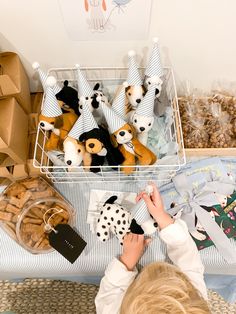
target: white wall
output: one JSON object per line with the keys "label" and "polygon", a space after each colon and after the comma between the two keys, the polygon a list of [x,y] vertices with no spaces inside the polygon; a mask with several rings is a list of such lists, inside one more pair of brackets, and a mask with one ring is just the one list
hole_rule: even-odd
{"label": "white wall", "polygon": [[[153,0],[152,15],[149,37],[144,41],[100,42],[76,42],[69,39],[65,30],[57,0],[0,0],[0,47],[1,51],[13,50],[19,53],[30,77],[32,77],[31,63],[37,60],[43,68],[72,66],[76,63],[91,66],[115,66],[124,65],[125,55],[129,49],[135,49],[140,56],[147,55],[152,36],[158,36],[160,40],[162,57],[166,65],[172,65],[175,71],[178,87],[183,80],[188,79],[197,87],[208,89],[214,80],[221,79],[232,81],[236,80],[236,0]],[[32,89],[35,89],[36,84],[32,81]]]}

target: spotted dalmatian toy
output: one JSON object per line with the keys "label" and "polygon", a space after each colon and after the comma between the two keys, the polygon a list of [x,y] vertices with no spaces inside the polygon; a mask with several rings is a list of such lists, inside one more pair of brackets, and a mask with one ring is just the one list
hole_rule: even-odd
{"label": "spotted dalmatian toy", "polygon": [[123,244],[123,239],[126,234],[130,232],[137,234],[151,234],[155,232],[157,227],[157,222],[156,224],[150,216],[150,220],[144,222],[141,226],[137,224],[135,219],[132,219],[132,214],[122,206],[114,202],[119,198],[116,196],[111,196],[104,204],[101,210],[100,215],[97,222],[97,226],[96,230],[98,239],[103,242],[107,241],[110,237],[110,233],[114,234],[118,239],[121,245]]}

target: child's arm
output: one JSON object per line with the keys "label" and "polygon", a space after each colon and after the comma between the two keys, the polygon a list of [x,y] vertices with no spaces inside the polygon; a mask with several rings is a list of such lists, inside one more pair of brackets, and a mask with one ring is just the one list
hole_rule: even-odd
{"label": "child's arm", "polygon": [[123,244],[123,253],[119,260],[115,258],[108,266],[105,272],[105,275],[101,281],[99,291],[96,297],[95,302],[96,306],[97,314],[103,313],[104,314],[110,313],[114,314],[118,313],[124,296],[128,288],[135,278],[137,274],[135,267],[138,261],[142,255],[145,247],[148,243],[148,241],[144,239],[144,235],[137,235],[131,233],[125,236]]}
{"label": "child's arm", "polygon": [[196,246],[189,233],[186,223],[180,219],[174,220],[170,215],[165,212],[163,202],[160,194],[155,185],[153,183],[153,192],[150,197],[146,194],[141,194],[146,203],[150,213],[157,222],[160,230],[159,234],[161,239],[166,243],[167,247],[167,253],[169,257],[175,265],[179,267],[188,277],[192,283],[199,291],[206,300],[207,298],[207,292],[205,284],[203,277],[204,271],[204,267],[201,260],[199,253]]}

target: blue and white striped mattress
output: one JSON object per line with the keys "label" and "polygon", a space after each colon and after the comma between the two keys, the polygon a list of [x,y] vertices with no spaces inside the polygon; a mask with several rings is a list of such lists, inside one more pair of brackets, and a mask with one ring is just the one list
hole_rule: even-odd
{"label": "blue and white striped mattress", "polygon": [[[122,183],[87,184],[75,185],[61,184],[56,187],[73,206],[77,210],[76,221],[76,228],[88,244],[86,248],[81,255],[73,265],[56,252],[48,253],[50,254],[33,255],[22,248],[18,245],[0,228],[0,279],[5,279],[31,277],[59,277],[94,276],[99,276],[103,274],[106,266],[112,258],[121,252],[121,248],[116,238],[113,238],[104,244],[98,241],[95,236],[90,232],[88,223],[86,223],[90,189],[96,189],[112,191],[117,191],[138,192],[143,187],[144,183],[137,182],[133,183]],[[219,255],[214,246],[200,251],[200,254],[206,269],[206,273],[236,274],[236,265],[228,265],[221,255]],[[139,264],[144,265],[154,261],[166,260],[166,252],[164,244],[160,241],[157,235],[153,240],[142,258]],[[224,165],[232,172],[236,173],[236,159],[225,159],[222,160]],[[236,242],[231,240],[233,244],[236,249]],[[161,187],[162,191],[166,187]]]}

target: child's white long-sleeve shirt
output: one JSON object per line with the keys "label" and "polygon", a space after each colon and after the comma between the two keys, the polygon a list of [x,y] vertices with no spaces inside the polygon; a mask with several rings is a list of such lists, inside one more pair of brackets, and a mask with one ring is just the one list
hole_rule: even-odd
{"label": "child's white long-sleeve shirt", "polygon": [[[204,271],[204,267],[201,261],[199,253],[196,246],[189,233],[185,222],[180,219],[176,219],[174,223],[161,230],[159,233],[160,238],[167,244],[167,253],[173,264],[180,268],[183,273],[188,276],[191,282],[199,291],[204,298],[207,299],[207,291],[203,276]],[[123,298],[128,288],[134,280],[137,274],[137,270],[132,271],[128,271],[125,265],[116,258],[114,258],[108,266],[105,272],[105,275],[101,281],[99,291],[95,300],[97,314],[117,314],[119,313]]]}

